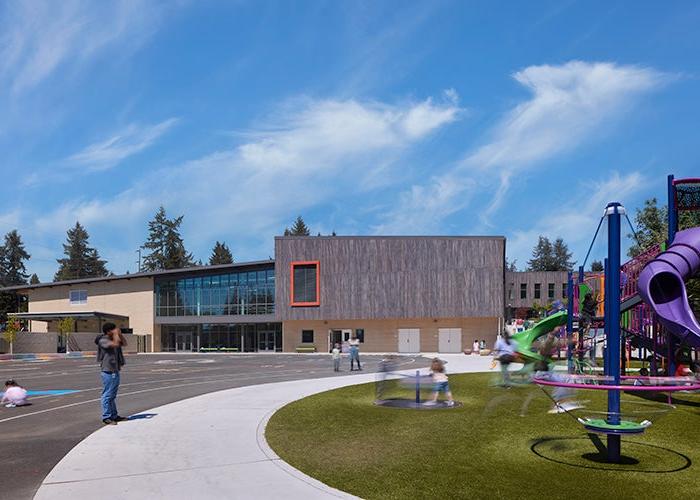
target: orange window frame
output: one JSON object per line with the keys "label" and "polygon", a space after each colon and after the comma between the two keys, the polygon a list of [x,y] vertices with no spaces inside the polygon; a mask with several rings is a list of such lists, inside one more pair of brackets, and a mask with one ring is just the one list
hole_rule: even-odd
{"label": "orange window frame", "polygon": [[[320,306],[320,261],[316,260],[317,261],[294,261],[290,263],[290,276],[291,280],[290,295],[290,305],[293,307],[305,307]],[[310,302],[298,302],[294,301],[294,269],[298,266],[309,266],[313,264],[316,268],[316,301]]]}

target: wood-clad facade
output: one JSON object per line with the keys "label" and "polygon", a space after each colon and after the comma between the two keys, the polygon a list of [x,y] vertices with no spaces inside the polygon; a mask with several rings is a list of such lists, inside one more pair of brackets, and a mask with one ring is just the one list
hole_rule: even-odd
{"label": "wood-clad facade", "polygon": [[[277,237],[275,241],[276,315],[281,320],[428,318],[481,317],[501,317],[504,309],[503,296],[505,239],[501,237]],[[291,264],[300,261],[319,261],[320,303],[315,307],[293,307],[290,299]]]}
{"label": "wood-clad facade", "polygon": [[[275,239],[276,317],[283,322],[284,351],[292,351],[301,343],[304,335],[314,338],[314,343],[319,350],[328,349],[335,332],[363,332],[363,349],[367,352],[393,352],[399,350],[399,331],[410,329],[418,334],[417,344],[422,352],[438,352],[440,330],[461,331],[461,347],[466,350],[476,338],[492,343],[501,328],[504,311],[504,283],[505,239],[500,237],[279,237]],[[317,306],[296,306],[292,296],[292,271],[297,264],[317,264]]]}

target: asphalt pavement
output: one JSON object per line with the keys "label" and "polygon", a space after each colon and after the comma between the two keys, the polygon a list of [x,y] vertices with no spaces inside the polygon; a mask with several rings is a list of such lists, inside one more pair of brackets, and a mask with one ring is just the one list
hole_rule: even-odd
{"label": "asphalt pavement", "polygon": [[[0,499],[31,499],[44,478],[61,458],[83,439],[102,426],[99,401],[101,386],[98,369],[93,359],[59,359],[46,361],[0,361],[0,382],[12,377],[28,390],[72,390],[77,392],[61,395],[34,396],[30,398],[31,406],[16,408],[0,407],[0,444],[3,474],[0,483]],[[244,386],[310,378],[350,375],[348,363],[344,363],[343,371],[336,375],[332,370],[330,356],[324,355],[265,354],[259,355],[213,354],[133,355],[127,357],[117,401],[120,415],[127,416],[143,412],[149,409],[215,391]],[[362,355],[364,373],[376,371],[382,356]],[[404,368],[425,367],[429,363],[428,359],[408,357],[402,361]]]}

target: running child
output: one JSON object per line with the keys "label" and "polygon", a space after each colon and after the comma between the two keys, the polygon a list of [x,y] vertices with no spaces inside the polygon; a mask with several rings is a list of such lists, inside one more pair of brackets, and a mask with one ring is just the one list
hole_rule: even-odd
{"label": "running child", "polygon": [[447,406],[454,406],[454,402],[452,394],[450,390],[445,368],[445,363],[441,360],[437,358],[434,358],[431,365],[431,369],[433,384],[433,395],[432,400],[426,403],[426,405],[437,405],[439,395],[442,391],[447,398]]}

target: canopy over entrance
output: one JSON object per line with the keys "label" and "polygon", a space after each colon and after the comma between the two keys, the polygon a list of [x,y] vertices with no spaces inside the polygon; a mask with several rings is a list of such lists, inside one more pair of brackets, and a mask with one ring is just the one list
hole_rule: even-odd
{"label": "canopy over entrance", "polygon": [[36,313],[32,312],[18,313],[12,314],[19,319],[22,319],[36,321],[45,321],[47,322],[68,317],[79,320],[97,319],[103,321],[116,321],[114,322],[128,321],[129,317],[124,315],[94,311],[88,312],[82,312],[71,311],[67,312]]}

